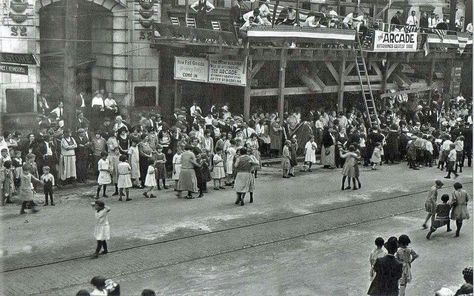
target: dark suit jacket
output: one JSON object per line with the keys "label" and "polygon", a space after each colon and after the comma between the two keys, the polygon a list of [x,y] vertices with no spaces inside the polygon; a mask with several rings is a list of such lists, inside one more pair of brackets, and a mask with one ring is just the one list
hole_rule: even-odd
{"label": "dark suit jacket", "polygon": [[[82,160],[83,160],[87,159],[89,152],[90,147],[89,144],[89,139],[85,137],[82,138],[82,141],[81,139],[78,135],[75,139],[76,142],[78,146],[75,150],[76,158]],[[87,145],[83,147],[79,147],[80,144],[85,145]]]}
{"label": "dark suit jacket", "polygon": [[396,259],[393,255],[388,255],[377,259],[374,265],[374,270],[376,273],[376,275],[370,286],[368,291],[368,295],[375,296],[398,296],[399,291],[398,282],[402,275],[402,263]]}

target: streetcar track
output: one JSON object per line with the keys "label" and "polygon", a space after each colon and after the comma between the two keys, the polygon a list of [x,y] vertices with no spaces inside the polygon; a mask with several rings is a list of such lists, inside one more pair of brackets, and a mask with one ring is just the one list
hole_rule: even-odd
{"label": "streetcar track", "polygon": [[[354,208],[355,207],[396,199],[420,194],[428,192],[430,190],[422,190],[420,191],[412,192],[399,195],[390,196],[385,198],[374,200],[364,201],[346,205],[319,210],[313,212],[293,215],[292,216],[270,219],[264,221],[258,222],[216,230],[208,232],[198,233],[186,236],[173,238],[160,241],[147,243],[123,248],[108,252],[110,253],[118,253],[141,248],[189,239],[203,236],[216,234],[230,231],[258,226],[281,221],[285,221],[329,212],[338,210]],[[2,270],[1,273],[5,274],[17,271],[30,269],[54,265],[67,262],[78,261],[84,259],[89,259],[91,255],[83,255],[64,259],[37,264],[24,266]],[[359,223],[371,222],[375,219],[370,219]],[[473,184],[470,182],[460,183],[463,184]],[[336,227],[335,229],[341,228],[346,226]],[[418,211],[419,209],[411,211]],[[324,230],[323,232],[328,230]]]}
{"label": "streetcar track", "polygon": [[[369,219],[357,222],[353,222],[327,228],[292,236],[279,239],[262,242],[222,251],[206,255],[179,261],[141,269],[137,271],[123,272],[108,276],[111,278],[115,278],[127,276],[135,274],[148,272],[156,270],[193,262],[207,259],[223,255],[231,254],[250,249],[289,241],[327,232],[360,225],[377,221],[391,218],[420,211],[424,208],[417,208],[388,215]],[[87,283],[75,283],[64,286],[53,288],[38,293],[28,294],[31,295],[42,295],[45,293],[63,290],[76,286],[80,286]]]}

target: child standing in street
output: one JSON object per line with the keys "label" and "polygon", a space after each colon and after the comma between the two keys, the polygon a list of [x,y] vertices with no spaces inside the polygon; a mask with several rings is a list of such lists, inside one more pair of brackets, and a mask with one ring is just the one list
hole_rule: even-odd
{"label": "child standing in street", "polygon": [[107,254],[108,250],[106,241],[110,239],[110,227],[108,219],[108,214],[110,211],[109,207],[105,206],[104,202],[97,200],[92,204],[96,211],[95,215],[96,221],[94,232],[94,236],[97,242],[96,250],[92,258],[94,259],[98,258],[99,253],[103,248],[103,251],[99,254]]}
{"label": "child standing in street", "polygon": [[382,146],[380,142],[377,142],[376,144],[370,160],[370,161],[372,164],[372,170],[376,170],[377,163],[378,164],[380,164],[382,160]]}
{"label": "child standing in street", "polygon": [[128,162],[127,163],[127,158],[125,155],[121,155],[119,159],[120,162],[117,167],[118,177],[118,181],[119,197],[119,201],[120,201],[124,200],[122,198],[124,194],[124,190],[125,188],[126,201],[132,200],[129,197],[129,190],[132,186],[131,173],[131,168]]}
{"label": "child standing in street", "polygon": [[36,205],[33,200],[34,194],[32,182],[43,183],[31,174],[31,170],[32,170],[31,166],[27,163],[25,163],[22,168],[21,183],[19,189],[18,196],[22,203],[21,207],[20,214],[26,214],[25,210],[27,207],[31,208],[32,212],[35,213],[37,212]]}
{"label": "child standing in street", "polygon": [[[14,175],[11,167],[12,165],[11,161],[7,160],[3,162],[3,167],[0,167],[0,191],[1,205],[4,206],[6,202],[7,203],[12,203],[11,198],[12,194],[14,191],[14,186],[13,175]],[[1,161],[0,160],[0,165],[2,165]]]}
{"label": "child standing in street", "polygon": [[314,136],[311,136],[309,141],[306,143],[305,148],[305,165],[309,166],[308,167],[308,171],[311,172],[312,170],[312,165],[316,163],[316,155],[317,145],[315,141]]}
{"label": "child standing in street", "polygon": [[14,170],[13,175],[14,173],[14,181],[15,189],[18,189],[20,185],[20,179],[23,162],[21,155],[21,151],[20,150],[16,150],[15,152],[15,156],[16,157],[12,158],[12,163]]}
{"label": "child standing in street", "polygon": [[226,186],[232,186],[233,182],[233,170],[234,160],[236,153],[236,149],[235,147],[236,143],[234,139],[229,140],[229,146],[225,152],[226,152],[226,158],[225,169],[227,177],[226,184]]}
{"label": "child standing in street", "polygon": [[437,205],[436,208],[436,216],[434,222],[429,231],[426,237],[429,240],[432,234],[432,233],[436,231],[436,229],[441,227],[445,225],[447,225],[447,232],[451,232],[450,225],[450,220],[449,213],[450,215],[451,206],[452,205],[448,204],[449,199],[449,195],[447,194],[443,194],[441,198],[442,203]]}
{"label": "child standing in street", "polygon": [[148,194],[157,186],[156,171],[155,165],[153,160],[150,160],[149,165],[147,171],[147,173],[144,184],[146,188],[145,192],[142,194],[147,198],[156,198],[156,196],[152,194]]}
{"label": "child standing in street", "polygon": [[106,186],[112,182],[111,174],[112,168],[110,162],[108,158],[108,153],[104,151],[105,152],[101,152],[101,159],[99,160],[97,165],[99,173],[97,181],[98,182],[98,186],[96,195],[96,199],[98,199],[101,188],[103,188],[103,193],[102,197],[108,197],[106,194]]}
{"label": "child standing in street", "polygon": [[291,160],[290,149],[291,141],[287,140],[286,139],[282,152],[282,164],[283,178],[289,178],[289,175],[291,164],[290,165]]}
{"label": "child standing in street", "polygon": [[447,161],[447,167],[448,175],[443,178],[451,179],[451,174],[452,172],[455,176],[456,179],[458,176],[457,172],[455,170],[455,165],[457,157],[457,155],[455,147],[456,147],[455,144],[450,144],[450,150],[448,154]]}
{"label": "child standing in street", "polygon": [[198,199],[204,196],[204,193],[207,193],[207,183],[210,179],[209,164],[208,165],[207,154],[203,153],[198,156],[197,161],[200,165],[200,167],[195,167],[195,171],[198,185],[199,193]]}
{"label": "child standing in street", "polygon": [[459,172],[462,173],[463,165],[463,161],[464,142],[464,136],[459,136],[456,140],[454,144],[455,144],[456,155],[456,159],[455,172],[457,173],[459,167]]}
{"label": "child standing in street", "polygon": [[169,189],[166,185],[166,156],[163,152],[163,148],[160,144],[157,147],[157,152],[155,157],[156,161],[155,160],[156,177],[156,181],[158,189],[159,190],[161,190],[160,184],[160,180],[162,180],[164,189]]}
{"label": "child standing in street", "polygon": [[173,179],[175,183],[174,190],[177,191],[180,172],[181,172],[181,157],[182,151],[180,147],[179,146],[176,153],[173,157],[172,164],[173,164],[173,168],[172,179]]}
{"label": "child standing in street", "polygon": [[407,246],[412,242],[407,235],[401,235],[398,240],[399,244],[398,252],[394,255],[403,265],[402,270],[402,275],[399,281],[400,287],[400,291],[399,296],[405,296],[406,286],[412,279],[411,269],[411,265],[414,260],[420,256],[412,249]]}
{"label": "child standing in street", "polygon": [[114,196],[118,195],[118,185],[117,187],[118,179],[118,165],[120,161],[119,160],[121,154],[120,153],[119,147],[115,147],[113,151],[108,157],[111,169],[112,169],[111,178],[112,176],[112,183],[113,183],[115,187],[115,192],[111,195]]}
{"label": "child standing in street", "polygon": [[375,240],[375,243],[376,247],[371,253],[369,259],[370,267],[371,265],[370,272],[370,279],[371,281],[375,278],[375,274],[374,265],[377,259],[383,257],[387,254],[383,248],[384,244],[385,243],[383,238],[378,236]]}
{"label": "child standing in street", "polygon": [[48,206],[48,195],[50,202],[51,206],[55,206],[53,199],[53,186],[55,185],[55,181],[54,177],[50,172],[50,167],[48,166],[44,166],[43,169],[43,174],[40,179],[43,183],[43,190],[45,197],[45,201],[44,206]]}
{"label": "child standing in street", "polygon": [[225,177],[225,174],[223,161],[222,156],[222,151],[220,148],[216,148],[216,153],[213,157],[213,165],[212,176],[214,183],[214,190],[224,189],[226,188],[222,186],[222,181]]}

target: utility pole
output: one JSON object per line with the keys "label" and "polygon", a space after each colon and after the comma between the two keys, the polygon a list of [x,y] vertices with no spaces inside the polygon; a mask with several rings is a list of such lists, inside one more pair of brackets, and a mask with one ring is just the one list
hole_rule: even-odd
{"label": "utility pole", "polygon": [[77,26],[78,4],[78,0],[65,0],[66,4],[65,23],[65,39],[64,62],[64,78],[63,93],[64,117],[65,127],[73,132],[75,131],[75,118],[76,116],[75,111],[76,89],[76,71],[75,67],[76,63],[77,47],[76,43],[77,39]]}
{"label": "utility pole", "polygon": [[456,16],[457,0],[449,0],[450,2],[450,11],[449,26],[449,30],[456,31],[456,25],[455,20],[456,22]]}

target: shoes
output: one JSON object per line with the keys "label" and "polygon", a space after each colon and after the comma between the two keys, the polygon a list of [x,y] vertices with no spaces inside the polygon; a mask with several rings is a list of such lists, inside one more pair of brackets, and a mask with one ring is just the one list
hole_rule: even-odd
{"label": "shoes", "polygon": [[122,197],[121,197],[117,200],[119,201],[123,201]]}
{"label": "shoes", "polygon": [[355,190],[359,189],[358,188],[354,186],[352,189]]}
{"label": "shoes", "polygon": [[105,194],[103,194],[102,196],[103,198],[107,198],[109,197]]}
{"label": "shoes", "polygon": [[242,198],[240,201],[240,206],[244,206],[244,202]]}
{"label": "shoes", "polygon": [[452,230],[451,229],[447,229],[447,232],[451,232]]}
{"label": "shoes", "polygon": [[423,224],[422,227],[423,229],[427,229],[428,228],[426,224]]}
{"label": "shoes", "polygon": [[224,190],[225,188],[226,187],[220,186],[219,188]]}
{"label": "shoes", "polygon": [[447,176],[443,177],[447,179],[451,179],[451,177]]}
{"label": "shoes", "polygon": [[127,201],[133,200],[130,198],[126,198],[126,202]]}
{"label": "shoes", "polygon": [[49,204],[52,206],[55,206],[55,204],[53,203]]}
{"label": "shoes", "polygon": [[219,187],[214,187],[214,190],[220,190]]}
{"label": "shoes", "polygon": [[202,198],[203,196],[203,194],[199,194],[197,198]]}
{"label": "shoes", "polygon": [[94,253],[91,257],[91,259],[97,259],[98,257],[98,253]]}
{"label": "shoes", "polygon": [[156,198],[158,197],[152,194],[148,197],[151,198]]}
{"label": "shoes", "polygon": [[116,196],[120,193],[116,192],[115,192],[111,195],[114,196]]}
{"label": "shoes", "polygon": [[189,199],[193,199],[195,198],[191,195],[188,195],[184,198]]}
{"label": "shoes", "polygon": [[240,198],[238,198],[235,202],[235,203],[237,206],[240,202]]}
{"label": "shoes", "polygon": [[347,190],[352,189],[350,188],[352,187],[348,186],[344,189]]}
{"label": "shoes", "polygon": [[108,251],[104,251],[106,250],[103,251],[99,254],[103,255],[108,254]]}
{"label": "shoes", "polygon": [[169,188],[167,186],[163,186],[163,190],[164,188],[165,190]]}
{"label": "shoes", "polygon": [[48,206],[48,203],[46,203],[42,206]]}
{"label": "shoes", "polygon": [[433,231],[429,231],[427,235],[426,236],[427,239],[429,240],[431,236],[432,232]]}
{"label": "shoes", "polygon": [[146,192],[143,193],[143,194],[145,198],[150,198]]}

